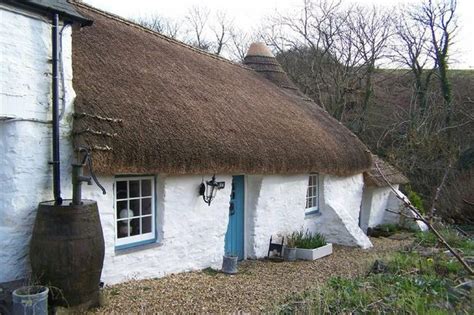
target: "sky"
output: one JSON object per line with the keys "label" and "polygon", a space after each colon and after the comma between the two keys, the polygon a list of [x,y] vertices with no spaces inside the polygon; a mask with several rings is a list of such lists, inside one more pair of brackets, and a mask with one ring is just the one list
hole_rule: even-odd
{"label": "sky", "polygon": [[[224,12],[233,19],[235,25],[241,29],[248,30],[257,27],[264,18],[271,15],[276,12],[284,13],[286,11],[301,7],[303,0],[182,0],[83,0],[84,2],[101,9],[129,19],[135,17],[144,16],[156,13],[161,16],[176,20],[183,19],[186,14],[188,9],[194,6],[205,6],[215,12]],[[464,69],[474,69],[474,0],[458,0],[458,17],[459,31],[452,60],[451,68]],[[344,0],[343,2],[385,6],[391,7],[396,4],[415,3],[422,0]]]}

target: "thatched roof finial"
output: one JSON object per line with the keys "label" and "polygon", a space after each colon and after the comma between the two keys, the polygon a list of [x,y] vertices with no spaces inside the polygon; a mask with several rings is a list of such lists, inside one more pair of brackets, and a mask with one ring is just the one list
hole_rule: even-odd
{"label": "thatched roof finial", "polygon": [[297,88],[290,79],[266,44],[261,42],[256,42],[251,44],[243,63],[247,66],[260,73],[267,79],[281,88],[288,89],[293,93],[303,98],[306,98]]}
{"label": "thatched roof finial", "polygon": [[265,43],[261,42],[255,42],[250,45],[250,46],[246,55],[246,58],[250,56],[257,56],[264,57],[275,58],[273,54]]}

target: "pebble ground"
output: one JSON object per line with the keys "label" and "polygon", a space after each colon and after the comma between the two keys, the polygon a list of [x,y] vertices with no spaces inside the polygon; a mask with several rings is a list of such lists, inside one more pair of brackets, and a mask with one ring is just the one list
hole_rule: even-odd
{"label": "pebble ground", "polygon": [[290,296],[320,286],[332,276],[352,277],[366,272],[374,260],[381,258],[411,243],[411,239],[372,238],[374,248],[367,250],[356,248],[340,246],[334,246],[334,253],[327,257],[313,261],[281,262],[274,262],[263,260],[248,260],[239,264],[239,271],[237,275],[229,276],[212,270],[174,274],[160,279],[136,280],[108,287],[104,291],[104,305],[89,314],[139,314],[162,313],[184,314],[207,313],[258,313],[267,311],[282,303]]}

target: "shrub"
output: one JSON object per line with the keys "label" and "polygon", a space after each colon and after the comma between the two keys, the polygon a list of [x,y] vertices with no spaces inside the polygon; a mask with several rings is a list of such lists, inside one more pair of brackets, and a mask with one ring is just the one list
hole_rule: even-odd
{"label": "shrub", "polygon": [[406,188],[407,194],[408,199],[409,199],[413,206],[417,208],[421,213],[422,214],[426,214],[426,212],[423,205],[423,201],[421,197],[418,193],[413,190],[412,190],[411,186],[407,186]]}

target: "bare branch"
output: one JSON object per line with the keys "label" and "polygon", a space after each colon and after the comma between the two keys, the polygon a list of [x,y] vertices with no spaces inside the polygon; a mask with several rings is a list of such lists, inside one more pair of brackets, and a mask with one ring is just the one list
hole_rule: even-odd
{"label": "bare branch", "polygon": [[[429,228],[444,245],[458,260],[471,275],[474,275],[474,271],[469,265],[455,249],[450,246],[444,238],[433,226],[429,220],[423,217],[418,209],[412,205],[410,201],[401,194],[398,189],[395,188],[388,180],[384,174],[381,170],[376,161],[375,163],[376,168],[378,172],[379,172],[386,183],[391,189],[398,198],[411,210],[415,213],[418,219],[426,224]],[[443,180],[439,187],[444,183]]]}

